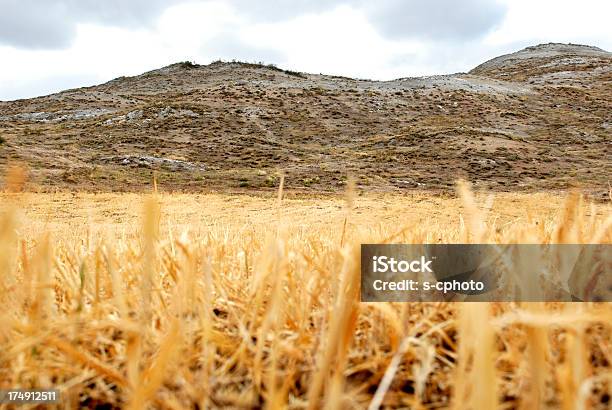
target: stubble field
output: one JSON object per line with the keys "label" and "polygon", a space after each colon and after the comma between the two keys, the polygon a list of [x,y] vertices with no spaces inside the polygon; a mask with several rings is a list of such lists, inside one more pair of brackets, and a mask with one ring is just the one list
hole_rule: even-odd
{"label": "stubble field", "polygon": [[612,218],[610,203],[589,204],[578,195],[518,194],[476,195],[462,185],[457,196],[433,194],[287,197],[210,194],[166,194],[0,193],[0,388],[59,388],[62,398],[59,408],[262,408],[515,408],[609,408],[612,360],[610,303],[557,304],[429,303],[400,304],[359,302],[359,243],[612,243]]}

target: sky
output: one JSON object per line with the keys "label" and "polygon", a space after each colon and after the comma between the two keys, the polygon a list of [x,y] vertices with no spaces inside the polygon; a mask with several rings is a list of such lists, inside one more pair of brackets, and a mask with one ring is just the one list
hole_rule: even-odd
{"label": "sky", "polygon": [[44,95],[70,88],[99,84],[120,76],[135,75],[181,61],[206,64],[219,59],[271,63],[290,70],[381,80],[415,76],[464,72],[493,57],[540,43],[555,42],[586,44],[612,51],[612,32],[608,20],[612,13],[612,1],[604,0],[242,0],[0,0],[0,101]]}

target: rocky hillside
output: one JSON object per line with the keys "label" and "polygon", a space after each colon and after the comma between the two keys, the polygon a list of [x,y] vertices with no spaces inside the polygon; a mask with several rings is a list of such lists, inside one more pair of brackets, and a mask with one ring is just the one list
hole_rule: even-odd
{"label": "rocky hillside", "polygon": [[398,191],[408,189],[450,189],[459,176],[483,189],[502,190],[564,189],[576,185],[602,198],[607,191],[612,165],[612,54],[593,47],[547,43],[488,61],[466,74],[401,79],[382,82],[293,72],[262,65],[218,62],[203,66],[182,62],[134,77],[121,77],[99,86],[70,90],[44,97],[0,103],[0,168],[13,161],[29,164],[32,189],[138,190],[150,186],[154,171],[162,187],[169,190],[265,190],[277,187],[279,170],[285,174],[288,188],[312,191],[334,191],[342,189],[348,175],[354,175],[359,186],[367,190]]}

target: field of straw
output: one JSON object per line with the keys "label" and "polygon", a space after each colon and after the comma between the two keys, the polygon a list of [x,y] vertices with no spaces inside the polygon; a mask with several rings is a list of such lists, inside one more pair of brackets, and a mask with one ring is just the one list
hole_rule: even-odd
{"label": "field of straw", "polygon": [[58,408],[142,409],[267,408],[348,409],[409,408],[502,409],[516,408],[609,409],[612,380],[612,309],[609,303],[396,303],[359,303],[359,243],[612,243],[611,203],[590,204],[578,195],[528,194],[479,195],[461,186],[457,198],[426,194],[331,197],[286,197],[241,195],[25,193],[0,193],[0,388],[58,388],[62,394]]}

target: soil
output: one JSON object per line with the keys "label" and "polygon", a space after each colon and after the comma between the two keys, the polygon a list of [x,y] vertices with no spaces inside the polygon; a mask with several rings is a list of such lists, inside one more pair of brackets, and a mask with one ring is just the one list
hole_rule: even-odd
{"label": "soil", "polygon": [[155,173],[161,189],[187,191],[248,191],[275,190],[283,173],[286,187],[295,191],[332,192],[344,190],[350,176],[365,191],[450,190],[458,178],[468,179],[476,189],[502,191],[564,190],[576,186],[598,198],[608,197],[612,160],[612,53],[588,46],[545,43],[483,63],[469,73],[382,81],[372,81],[316,74],[298,73],[258,64],[217,62],[204,66],[182,62],[133,77],[121,77],[104,84],[26,100],[0,102],[0,171],[12,162],[28,165],[31,188],[43,190],[138,191],[150,188]]}

